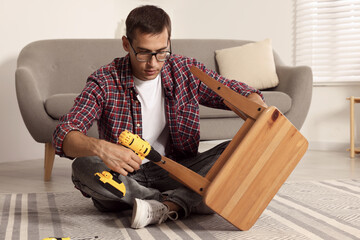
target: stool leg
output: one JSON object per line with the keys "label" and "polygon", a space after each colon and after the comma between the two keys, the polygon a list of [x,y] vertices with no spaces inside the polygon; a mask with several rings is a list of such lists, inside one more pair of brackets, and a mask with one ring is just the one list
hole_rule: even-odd
{"label": "stool leg", "polygon": [[350,157],[353,158],[355,157],[355,150],[354,133],[354,96],[351,96],[350,99]]}

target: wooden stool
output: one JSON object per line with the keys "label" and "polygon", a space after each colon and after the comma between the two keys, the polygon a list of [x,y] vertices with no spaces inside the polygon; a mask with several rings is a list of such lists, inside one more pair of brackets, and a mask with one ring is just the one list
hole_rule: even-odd
{"label": "wooden stool", "polygon": [[241,230],[246,230],[250,229],[265,209],[307,150],[308,142],[301,134],[279,110],[274,107],[265,108],[247,99],[209,76],[196,67],[192,67],[191,72],[214,91],[223,98],[225,103],[240,116],[246,119],[243,125],[205,177],[198,174],[166,157],[162,157],[162,161],[155,163],[169,172],[171,176],[202,196],[205,204],[225,219]]}
{"label": "wooden stool", "polygon": [[355,125],[354,104],[356,103],[360,103],[360,98],[358,97],[351,96],[350,98],[347,98],[347,100],[350,100],[350,149],[347,150],[350,150],[350,157],[353,158],[355,157],[355,153],[360,153],[360,148],[355,148]]}

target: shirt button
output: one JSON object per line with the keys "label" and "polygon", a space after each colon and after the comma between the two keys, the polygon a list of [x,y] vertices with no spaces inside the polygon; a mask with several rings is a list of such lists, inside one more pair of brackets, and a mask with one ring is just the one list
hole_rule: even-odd
{"label": "shirt button", "polygon": [[138,124],[136,124],[137,127],[141,127],[140,126],[139,122]]}

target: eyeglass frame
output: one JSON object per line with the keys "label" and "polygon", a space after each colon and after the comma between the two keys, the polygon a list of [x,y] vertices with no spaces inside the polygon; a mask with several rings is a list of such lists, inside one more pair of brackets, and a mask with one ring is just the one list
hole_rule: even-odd
{"label": "eyeglass frame", "polygon": [[[140,62],[147,62],[151,60],[154,55],[155,57],[155,59],[160,62],[164,62],[169,59],[172,53],[171,45],[171,41],[169,39],[168,42],[167,48],[169,44],[170,41],[170,49],[169,51],[151,52],[136,52],[131,43],[131,41],[128,37],[129,43],[131,47],[134,52],[136,60]],[[168,57],[163,60],[159,60],[157,56],[158,53],[168,53]],[[139,60],[137,56],[139,54],[144,54],[149,56],[149,59],[147,60]]]}

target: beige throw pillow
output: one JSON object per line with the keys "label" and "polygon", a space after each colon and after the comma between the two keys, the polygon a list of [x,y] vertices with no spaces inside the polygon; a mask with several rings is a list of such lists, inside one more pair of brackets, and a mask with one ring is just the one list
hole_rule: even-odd
{"label": "beige throw pillow", "polygon": [[216,58],[219,68],[220,74],[229,79],[234,79],[245,83],[252,87],[259,89],[264,89],[274,87],[279,84],[279,80],[276,71],[272,47],[270,39],[258,42],[246,44],[241,46],[219,50],[215,50]]}

